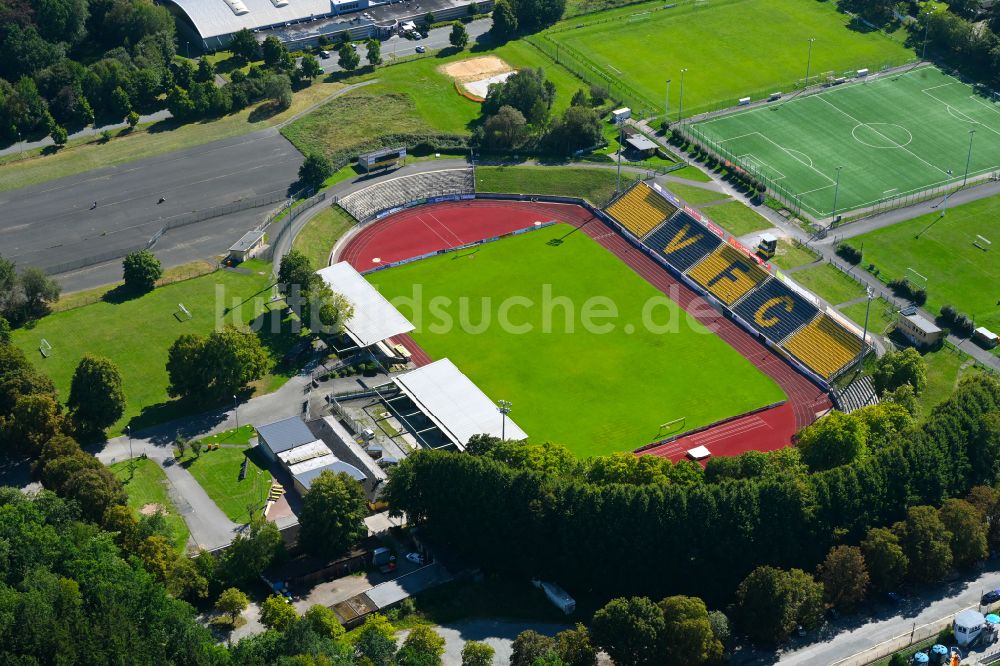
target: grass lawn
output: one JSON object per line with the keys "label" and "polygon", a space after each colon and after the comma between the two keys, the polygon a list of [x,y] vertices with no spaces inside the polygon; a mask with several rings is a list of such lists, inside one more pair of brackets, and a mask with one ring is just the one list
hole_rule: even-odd
{"label": "grass lawn", "polygon": [[798,271],[791,275],[794,281],[818,295],[832,305],[842,303],[865,295],[865,291],[862,286],[831,265],[824,263],[817,266]]}
{"label": "grass lawn", "polygon": [[[783,399],[782,389],[716,336],[686,316],[683,311],[585,234],[567,234],[572,228],[561,224],[459,253],[446,254],[372,274],[369,279],[390,299],[411,297],[413,285],[420,284],[426,297],[417,311],[398,301],[403,313],[416,324],[415,339],[434,359],[448,357],[492,399],[509,399],[515,407],[511,417],[537,442],[551,441],[565,444],[581,457],[630,450],[663,437],[659,425],[685,416],[684,430],[694,428]],[[514,265],[519,279],[509,279]],[[451,299],[442,309],[439,297]]]}
{"label": "grass lawn", "polygon": [[972,366],[971,357],[946,343],[941,350],[924,354],[924,358],[927,363],[927,386],[919,398],[923,413],[927,414],[931,408],[950,397],[961,379],[966,376],[981,371]]}
{"label": "grass lawn", "polygon": [[688,165],[676,170],[671,171],[669,175],[694,181],[701,182],[710,182],[712,181],[711,177],[700,169],[696,167]]}
{"label": "grass lawn", "polygon": [[789,269],[815,262],[820,256],[807,248],[794,242],[780,239],[778,245],[776,253],[771,262],[780,268]]}
{"label": "grass lawn", "polygon": [[694,206],[716,201],[723,201],[729,199],[728,195],[722,192],[674,182],[667,182],[665,187],[687,203]]}
{"label": "grass lawn", "polygon": [[231,441],[222,441],[223,447],[210,451],[202,450],[201,455],[196,458],[189,450],[181,460],[181,464],[189,471],[219,508],[233,521],[241,524],[249,521],[248,505],[253,505],[255,514],[264,507],[270,488],[272,477],[268,471],[255,463],[252,457],[245,480],[239,480],[240,469],[246,454],[250,449],[224,445],[237,443],[238,436]]}
{"label": "grass lawn", "polygon": [[[943,218],[936,212],[869,233],[851,240],[856,247],[863,245],[863,266],[875,263],[883,280],[905,277],[907,267],[927,277],[928,302],[925,309],[936,314],[943,304],[951,304],[975,319],[977,326],[985,326],[995,331],[1000,329],[1000,236],[997,232],[997,221],[1000,217],[1000,196],[994,196],[950,209]],[[973,245],[978,234],[994,242],[991,250],[984,251]]]}
{"label": "grass lawn", "polygon": [[683,109],[686,116],[733,104],[743,95],[760,96],[778,90],[789,92],[804,75],[808,37],[817,39],[812,52],[812,73],[871,67],[874,72],[884,63],[900,64],[915,57],[901,44],[877,32],[864,32],[847,29],[850,17],[837,11],[835,3],[792,0],[714,0],[710,3],[652,3],[635,5],[561,22],[541,35],[548,51],[555,52],[555,44],[561,45],[560,60],[576,59],[581,66],[598,70],[614,80],[621,80],[641,94],[648,110],[663,113],[665,79],[672,79],[669,104],[672,115],[680,108],[680,68],[686,68]]}
{"label": "grass lawn", "polygon": [[[692,126],[692,132],[717,149],[722,156],[759,175],[790,199],[800,202],[803,210],[821,219],[830,215],[836,195],[838,213],[879,203],[884,200],[962,182],[969,153],[969,127],[978,128],[969,166],[970,175],[986,174],[1000,168],[1000,103],[976,94],[972,87],[930,65],[895,75],[833,87],[822,92],[709,119]],[[801,7],[822,7],[823,3],[803,3]]]}
{"label": "grass lawn", "polygon": [[309,220],[296,237],[293,242],[292,248],[302,252],[309,257],[314,267],[318,269],[328,265],[330,252],[338,239],[348,230],[354,226],[356,222],[339,207],[327,206]]}
{"label": "grass lawn", "polygon": [[741,236],[774,227],[771,223],[765,218],[738,200],[726,203],[704,207],[700,210],[713,221],[735,236]]}
{"label": "grass lawn", "polygon": [[[480,192],[510,193],[552,195],[582,197],[599,206],[607,202],[614,194],[616,183],[616,173],[615,169],[559,167],[513,167],[476,167],[476,189]],[[634,175],[622,172],[622,187],[636,178]]]}
{"label": "grass lawn", "polygon": [[[890,303],[882,298],[872,300],[868,323],[869,330],[878,334],[886,333],[895,320],[895,313]],[[840,309],[840,312],[862,327],[864,326],[867,306],[867,302],[860,302]]]}
{"label": "grass lawn", "polygon": [[[73,309],[101,301],[105,295],[124,284],[123,280],[87,290],[62,293],[57,302],[51,306],[51,312],[60,312]],[[217,265],[207,260],[198,260],[165,269],[161,277],[156,283],[156,287],[160,287],[209,274],[217,270]]]}
{"label": "grass lawn", "polygon": [[[262,262],[252,261],[243,265],[257,271],[249,274],[226,270],[162,287],[138,298],[121,301],[111,298],[85,306],[49,315],[38,321],[34,327],[17,329],[13,334],[13,342],[24,350],[37,367],[53,379],[63,400],[67,399],[73,371],[84,353],[92,353],[110,358],[121,370],[127,401],[125,415],[108,431],[119,432],[131,419],[133,429],[175,418],[196,408],[179,401],[169,401],[166,391],[168,380],[166,369],[167,351],[176,338],[185,333],[207,334],[223,321],[230,323],[255,321],[259,324],[279,317],[278,313],[264,313],[264,303],[270,295],[270,267]],[[259,333],[275,359],[279,360],[296,339],[285,328],[273,329],[267,324]],[[53,349],[48,358],[43,358],[37,350],[42,337],[48,340]],[[192,313],[193,319],[177,318],[178,303],[183,303]],[[224,308],[235,308],[227,316]]]}
{"label": "grass lawn", "polygon": [[185,551],[190,534],[187,525],[176,509],[168,494],[166,475],[158,463],[150,459],[136,459],[112,464],[110,467],[115,476],[124,483],[128,496],[128,505],[138,513],[147,505],[154,504],[162,508],[166,522],[170,529],[175,546],[180,551]]}
{"label": "grass lawn", "polygon": [[305,110],[343,87],[341,83],[316,82],[311,86],[295,93],[291,108],[274,114],[267,103],[261,103],[222,118],[193,123],[181,124],[168,120],[141,126],[136,131],[120,133],[108,143],[101,143],[100,137],[89,137],[73,141],[66,147],[51,155],[42,155],[39,150],[25,152],[23,160],[16,154],[0,158],[0,191],[6,191],[100,168],[117,165],[251,132],[278,124]]}

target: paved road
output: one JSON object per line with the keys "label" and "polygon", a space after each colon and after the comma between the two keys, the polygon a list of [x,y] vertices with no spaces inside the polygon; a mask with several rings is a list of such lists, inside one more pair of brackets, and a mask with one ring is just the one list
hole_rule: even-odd
{"label": "paved road", "polygon": [[[84,256],[144,242],[167,221],[195,210],[202,210],[244,199],[274,195],[285,196],[296,178],[303,157],[274,127],[246,135],[41,184],[0,194],[0,207],[4,212],[0,224],[0,243],[4,256],[23,266],[49,267]],[[91,203],[96,200],[99,206],[91,211]],[[167,198],[163,204],[156,203],[161,196]]]}
{"label": "paved road", "polygon": [[[50,135],[39,140],[18,142],[0,150],[0,157],[28,150],[50,146],[54,143]],[[69,141],[80,138],[95,136],[106,130],[120,129],[128,126],[126,122],[106,124],[99,127],[89,126],[67,136]],[[171,118],[172,116],[168,110],[162,109],[153,113],[140,116],[139,124],[143,125]]]}
{"label": "paved road", "polygon": [[912,597],[905,597],[899,606],[879,605],[867,616],[844,618],[824,628],[819,638],[822,642],[791,649],[766,657],[758,656],[756,661],[743,663],[777,663],[792,666],[826,666],[900,635],[910,632],[912,628],[936,621],[971,606],[976,607],[983,591],[1000,588],[1000,563],[992,559],[984,571]]}
{"label": "paved road", "polygon": [[[428,37],[417,41],[395,36],[381,42],[381,54],[384,61],[397,57],[415,55],[417,47],[422,47],[428,50],[440,49],[450,47],[449,38],[451,30],[450,26],[429,30]],[[472,45],[479,38],[490,30],[492,23],[491,19],[479,19],[466,24],[466,28],[469,34],[469,41]],[[320,59],[321,66],[325,72],[342,71],[338,63],[336,47],[330,47],[330,59]],[[364,66],[368,64],[365,45],[359,43],[357,51],[361,57],[360,66]]]}

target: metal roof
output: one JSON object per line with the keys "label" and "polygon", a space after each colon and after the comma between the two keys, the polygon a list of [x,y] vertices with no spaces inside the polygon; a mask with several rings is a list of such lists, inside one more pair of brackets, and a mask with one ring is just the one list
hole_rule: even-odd
{"label": "metal roof", "polygon": [[278,458],[287,465],[292,466],[313,459],[331,454],[330,450],[322,440],[316,440],[308,444],[303,445],[278,453]]}
{"label": "metal roof", "polygon": [[311,488],[311,484],[323,471],[329,471],[334,474],[343,472],[347,474],[357,481],[362,482],[366,480],[365,474],[352,465],[344,462],[336,460],[333,456],[329,456],[335,460],[327,465],[307,470],[297,474],[293,474],[294,478],[307,490]]}
{"label": "metal roof", "polygon": [[446,358],[393,378],[393,382],[427,415],[452,443],[462,449],[473,435],[483,433],[500,437],[503,431],[508,439],[519,440],[529,437],[508,415],[503,429],[498,406],[449,360]]}
{"label": "metal roof", "polygon": [[367,347],[396,335],[412,331],[415,327],[347,262],[341,262],[316,272],[333,290],[343,295],[354,306],[354,315],[345,323],[345,331],[360,347]]}
{"label": "metal roof", "polygon": [[657,149],[657,144],[656,144],[645,136],[637,134],[629,137],[626,141],[627,144],[640,151],[653,150]]}
{"label": "metal roof", "polygon": [[260,426],[256,428],[262,444],[268,447],[275,455],[302,445],[314,442],[316,438],[298,415],[275,422]]}
{"label": "metal roof", "polygon": [[913,324],[918,329],[927,334],[935,334],[940,333],[942,329],[937,326],[931,321],[917,313],[912,315],[905,315],[905,318]]}
{"label": "metal roof", "polygon": [[265,233],[263,230],[259,231],[251,230],[244,234],[234,245],[229,248],[229,252],[241,252],[250,250],[264,237]]}
{"label": "metal roof", "polygon": [[183,11],[203,39],[232,34],[244,28],[252,30],[294,22],[329,16],[337,13],[336,6],[347,0],[168,0]]}
{"label": "metal roof", "polygon": [[365,594],[377,609],[382,609],[397,603],[410,596],[415,595],[429,588],[446,582],[452,578],[449,572],[437,561],[395,579],[378,585],[368,590]]}

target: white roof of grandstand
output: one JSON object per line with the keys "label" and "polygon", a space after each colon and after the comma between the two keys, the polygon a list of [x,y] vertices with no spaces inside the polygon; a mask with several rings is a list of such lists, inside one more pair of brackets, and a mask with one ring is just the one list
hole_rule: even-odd
{"label": "white roof of grandstand", "polygon": [[183,11],[194,25],[202,38],[206,38],[230,34],[245,28],[250,30],[327,16],[334,12],[334,6],[345,0],[169,0]]}
{"label": "white roof of grandstand", "polygon": [[277,454],[279,459],[287,465],[291,466],[318,457],[329,455],[331,451],[322,440],[315,440],[313,442],[290,449]]}
{"label": "white roof of grandstand", "polygon": [[345,323],[345,331],[360,347],[367,347],[396,335],[412,331],[415,327],[347,262],[341,262],[318,271],[318,275],[335,291],[343,295],[354,306],[354,315]]}
{"label": "white roof of grandstand", "polygon": [[321,474],[325,471],[329,471],[333,474],[346,473],[357,481],[364,482],[366,478],[364,474],[354,466],[339,460],[335,456],[330,456],[331,460],[327,464],[311,468],[304,471],[293,474],[294,478],[308,490],[311,488],[311,483]]}
{"label": "white roof of grandstand", "polygon": [[293,476],[297,476],[311,470],[326,467],[339,460],[333,454],[328,452],[324,455],[307,459],[289,466],[289,471]]}
{"label": "white roof of grandstand", "polygon": [[[455,445],[462,449],[473,435],[486,434],[501,437],[502,423],[496,404],[449,360],[446,358],[393,378],[393,382],[416,404]],[[505,434],[508,439],[518,440],[525,439],[529,436],[507,416]]]}

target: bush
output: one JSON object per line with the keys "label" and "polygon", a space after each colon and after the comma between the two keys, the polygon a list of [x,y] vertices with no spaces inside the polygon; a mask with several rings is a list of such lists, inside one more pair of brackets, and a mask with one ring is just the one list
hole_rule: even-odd
{"label": "bush", "polygon": [[919,306],[923,306],[926,302],[927,298],[927,294],[926,290],[922,289],[917,289],[912,292],[912,299],[915,304]]}
{"label": "bush", "polygon": [[860,263],[863,257],[861,250],[848,243],[844,242],[838,245],[836,251],[837,255],[852,265],[856,265]]}
{"label": "bush", "polygon": [[970,337],[974,331],[974,325],[972,320],[966,315],[956,310],[953,306],[947,304],[942,307],[937,321],[943,328],[947,328],[960,337]]}

